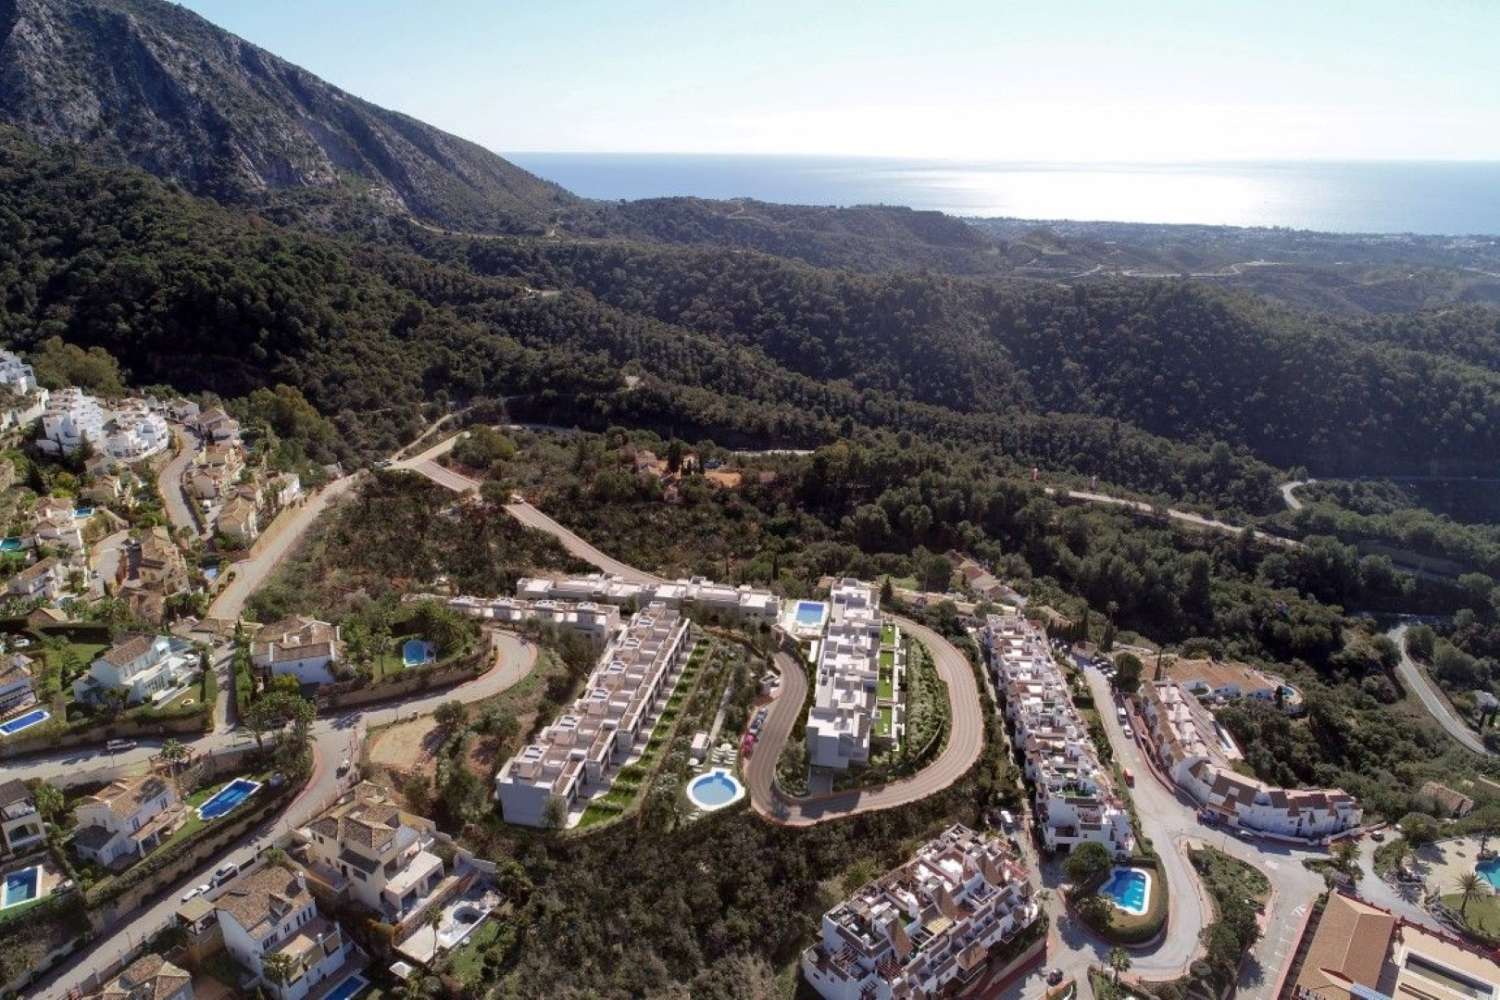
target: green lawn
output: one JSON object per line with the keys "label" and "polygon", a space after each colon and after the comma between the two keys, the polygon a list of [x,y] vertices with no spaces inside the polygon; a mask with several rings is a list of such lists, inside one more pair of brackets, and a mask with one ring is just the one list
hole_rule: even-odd
{"label": "green lawn", "polygon": [[885,738],[889,738],[892,731],[894,709],[891,705],[879,706],[876,725],[876,734]]}
{"label": "green lawn", "polygon": [[883,623],[881,640],[883,646],[894,646],[897,638],[897,630],[896,625],[892,622]]}
{"label": "green lawn", "polygon": [[893,669],[883,663],[879,671],[878,690],[878,698],[882,701],[891,701],[894,697]]}
{"label": "green lawn", "polygon": [[[1462,917],[1472,930],[1490,937],[1500,937],[1500,896],[1485,891],[1483,894],[1470,900],[1462,913]],[[1441,896],[1443,903],[1451,908],[1454,913],[1460,913],[1463,902],[1461,893],[1453,893]]]}
{"label": "green lawn", "polygon": [[497,919],[489,918],[471,932],[460,947],[450,954],[448,961],[449,972],[466,985],[471,985],[479,982],[483,972],[483,961],[485,950],[498,938],[502,925]]}

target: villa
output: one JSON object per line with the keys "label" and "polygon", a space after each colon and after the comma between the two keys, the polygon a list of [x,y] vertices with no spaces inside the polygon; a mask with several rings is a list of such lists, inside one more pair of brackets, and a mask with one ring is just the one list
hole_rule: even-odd
{"label": "villa", "polygon": [[143,399],[127,399],[115,406],[104,428],[104,453],[119,461],[132,463],[142,460],[167,448],[171,442],[170,430],[164,418],[152,410]]}
{"label": "villa", "polygon": [[517,582],[516,597],[529,601],[555,600],[623,605],[633,602],[638,606],[657,603],[674,608],[684,608],[718,614],[744,622],[774,624],[780,613],[780,599],[769,591],[742,585],[738,587],[715,583],[702,577],[667,582],[638,584],[627,582],[620,577],[601,574],[591,574],[559,580],[523,578]]}
{"label": "villa", "polygon": [[1166,675],[1195,696],[1220,701],[1227,701],[1245,697],[1278,703],[1289,716],[1299,714],[1304,707],[1301,692],[1281,678],[1247,665],[1203,659],[1185,659],[1175,656],[1165,667]]}
{"label": "villa", "polygon": [[1237,772],[1232,763],[1242,757],[1234,742],[1193,695],[1175,681],[1166,679],[1141,688],[1142,713],[1149,727],[1148,743],[1156,759],[1177,785],[1194,798],[1211,816],[1235,826],[1280,836],[1317,839],[1358,826],[1363,813],[1354,797],[1338,789],[1282,789]]}
{"label": "villa", "polygon": [[85,545],[79,519],[73,503],[60,498],[48,497],[41,500],[33,511],[32,534],[34,544],[78,552],[82,551]]}
{"label": "villa", "polygon": [[[226,950],[242,966],[250,972],[263,991],[279,1000],[302,1000],[319,985],[338,973],[357,951],[345,938],[338,923],[321,915],[308,888],[306,874],[274,864],[268,864],[235,880],[213,903]],[[292,972],[287,983],[272,981],[266,974],[266,959],[273,954],[284,954],[292,958]]]}
{"label": "villa", "polygon": [[0,783],[0,839],[7,854],[18,854],[43,843],[45,835],[44,825],[30,790],[23,782],[16,778]]}
{"label": "villa", "polygon": [[304,496],[300,478],[296,473],[281,473],[268,480],[266,490],[270,503],[278,509],[291,505]]}
{"label": "villa", "polygon": [[244,467],[244,454],[236,444],[210,444],[194,456],[194,467],[188,480],[189,491],[193,497],[202,500],[216,500],[232,492],[235,483]]}
{"label": "villa", "polygon": [[221,407],[214,407],[197,415],[192,425],[195,430],[206,442],[213,443],[238,442],[240,435],[240,426],[237,420],[231,417]]}
{"label": "villa", "polygon": [[1025,774],[1034,784],[1034,808],[1047,850],[1067,849],[1088,841],[1100,843],[1118,855],[1128,854],[1134,843],[1129,814],[1113,786],[1112,778],[1100,763],[1091,736],[1073,705],[1070,690],[1052,656],[1042,630],[1017,614],[989,615],[981,642],[999,690],[1014,744],[1023,753]]}
{"label": "villa", "polygon": [[253,665],[274,675],[289,675],[297,677],[302,684],[318,684],[333,683],[336,679],[333,668],[339,657],[340,629],[330,623],[304,616],[296,616],[264,627],[257,633],[251,646],[251,660]]}
{"label": "villa", "polygon": [[196,669],[196,657],[191,657],[188,643],[165,636],[140,635],[115,645],[93,661],[88,672],[73,682],[74,697],[81,701],[100,700],[108,690],[124,690],[127,704],[163,700],[189,681]]}
{"label": "villa", "polygon": [[401,810],[378,785],[363,781],[346,798],[298,832],[298,837],[306,846],[314,878],[343,887],[344,894],[373,911],[384,923],[399,924],[420,913],[438,898],[445,879],[444,861],[433,852],[435,824],[429,819]]}
{"label": "villa", "polygon": [[75,809],[77,824],[72,841],[74,849],[81,858],[107,866],[117,866],[145,856],[181,826],[186,821],[186,813],[171,782],[157,774],[149,772],[138,776],[118,778],[101,790],[81,800]]}
{"label": "villa", "polygon": [[0,719],[8,714],[30,706],[36,702],[33,685],[33,660],[24,654],[18,652],[0,655]]}
{"label": "villa", "polygon": [[243,546],[249,546],[260,533],[258,506],[254,501],[243,496],[236,495],[225,504],[220,513],[216,523],[217,530],[233,543]]}
{"label": "villa", "polygon": [[84,995],[83,1000],[194,1000],[191,975],[160,955],[152,953],[138,958],[113,979],[106,982],[98,991]]}
{"label": "villa", "polygon": [[165,420],[144,400],[136,398],[123,400],[112,408],[107,407],[93,396],[75,387],[69,387],[52,394],[41,416],[41,434],[36,443],[39,449],[48,454],[73,454],[87,444],[115,462],[136,462],[162,450],[170,444],[170,432]]}
{"label": "villa", "polygon": [[634,755],[638,743],[648,738],[655,721],[671,694],[691,646],[691,623],[676,610],[655,602],[633,616],[623,630],[606,646],[579,700],[501,768],[495,783],[505,821],[534,827],[567,822],[576,806],[593,792],[607,790],[618,768]]}
{"label": "villa", "polygon": [[842,770],[869,762],[873,734],[882,722],[879,703],[880,658],[883,622],[874,585],[845,578],[835,583],[831,591],[831,609],[818,654],[813,703],[808,713],[805,735],[810,766]]}
{"label": "villa", "polygon": [[62,591],[66,582],[67,571],[62,562],[56,556],[48,556],[25,568],[6,581],[6,593],[11,596],[27,599],[38,599],[49,602],[55,600]]}
{"label": "villa", "polygon": [[957,994],[990,970],[992,955],[1037,920],[1041,912],[1031,882],[1018,857],[1003,841],[956,825],[918,849],[912,860],[860,888],[851,898],[823,914],[820,940],[801,954],[801,969],[809,984],[827,1000],[888,1000]]}
{"label": "villa", "polygon": [[611,604],[601,604],[588,601],[572,602],[546,599],[533,601],[507,597],[487,599],[460,595],[447,601],[448,608],[473,617],[512,624],[528,621],[544,622],[582,635],[596,646],[602,646],[619,630],[621,623],[619,608]]}

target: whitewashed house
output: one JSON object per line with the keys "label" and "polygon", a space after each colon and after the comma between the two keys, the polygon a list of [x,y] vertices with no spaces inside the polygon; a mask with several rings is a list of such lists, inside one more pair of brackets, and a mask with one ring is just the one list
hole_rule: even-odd
{"label": "whitewashed house", "polygon": [[33,705],[36,701],[33,684],[33,673],[34,661],[23,653],[0,654],[0,718]]}
{"label": "whitewashed house", "polygon": [[[261,990],[278,1000],[302,1000],[317,987],[339,973],[358,950],[346,940],[338,923],[321,915],[307,886],[306,874],[272,863],[234,880],[213,902],[226,951],[254,976]],[[273,954],[285,954],[293,960],[293,973],[286,984],[272,981],[266,974],[266,959]]]}
{"label": "whitewashed house", "polygon": [[145,856],[182,825],[187,815],[170,780],[154,772],[141,775],[118,778],[99,791],[79,801],[75,809],[76,825],[72,843],[79,857],[107,866],[117,866]]}
{"label": "whitewashed house", "polygon": [[103,440],[106,411],[95,397],[76,387],[67,387],[52,394],[41,419],[41,429],[37,447],[44,452],[54,454],[72,454],[86,442],[97,447]]}
{"label": "whitewashed house", "polygon": [[57,557],[49,556],[30,565],[9,578],[6,583],[6,594],[23,599],[38,599],[49,602],[55,600],[62,591],[66,582],[67,570]]}
{"label": "whitewashed house", "polygon": [[253,665],[274,675],[292,675],[304,684],[322,684],[335,682],[334,667],[339,655],[340,629],[329,623],[304,616],[296,616],[264,627],[257,633],[251,646],[251,657]]}
{"label": "whitewashed house", "polygon": [[347,882],[347,894],[374,912],[386,923],[397,924],[428,905],[445,878],[444,861],[433,852],[435,824],[429,819],[402,810],[382,788],[369,782],[360,782],[351,795],[298,832],[316,866],[338,874]]}
{"label": "whitewashed house", "polygon": [[119,462],[134,463],[166,449],[171,443],[170,429],[164,417],[155,411],[143,399],[134,398],[121,401],[110,412],[104,431],[103,452]]}
{"label": "whitewashed house", "polygon": [[0,841],[6,854],[16,854],[41,845],[44,841],[45,833],[44,824],[29,787],[18,779],[11,779],[0,783]]}
{"label": "whitewashed house", "polygon": [[114,646],[93,661],[88,672],[73,683],[74,697],[81,701],[98,701],[109,690],[125,691],[126,704],[160,701],[170,696],[190,680],[198,667],[189,643],[166,636],[139,635]]}

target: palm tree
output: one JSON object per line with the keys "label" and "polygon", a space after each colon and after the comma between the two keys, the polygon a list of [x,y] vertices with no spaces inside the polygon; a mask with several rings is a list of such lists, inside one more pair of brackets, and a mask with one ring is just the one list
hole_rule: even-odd
{"label": "palm tree", "polygon": [[1475,872],[1469,872],[1460,877],[1457,887],[1461,896],[1461,916],[1466,917],[1466,907],[1473,898],[1478,898],[1482,893],[1483,880]]}
{"label": "palm tree", "polygon": [[283,986],[289,983],[297,969],[297,961],[288,952],[274,952],[262,958],[262,967],[265,974],[272,982]]}
{"label": "palm tree", "polygon": [[1410,843],[1403,838],[1393,840],[1387,851],[1394,867],[1399,871],[1404,862],[1411,852]]}
{"label": "palm tree", "polygon": [[431,993],[431,980],[420,973],[413,973],[403,984],[400,995],[403,1000],[427,1000]]}
{"label": "palm tree", "polygon": [[1109,965],[1114,972],[1114,982],[1118,986],[1121,973],[1128,970],[1132,963],[1129,955],[1122,947],[1114,947],[1110,952],[1108,958]]}
{"label": "palm tree", "polygon": [[62,792],[56,787],[45,782],[39,782],[32,791],[33,800],[39,813],[45,822],[56,823],[62,814],[65,804],[65,798]]}
{"label": "palm tree", "polygon": [[181,742],[174,738],[168,738],[160,749],[158,756],[168,764],[176,793],[181,799],[181,791],[179,781],[179,766],[189,758],[190,752]]}

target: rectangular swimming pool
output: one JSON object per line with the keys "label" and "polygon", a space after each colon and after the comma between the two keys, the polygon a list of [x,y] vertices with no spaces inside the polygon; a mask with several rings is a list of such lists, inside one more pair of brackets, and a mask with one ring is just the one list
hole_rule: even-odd
{"label": "rectangular swimming pool", "polygon": [[7,908],[33,899],[37,896],[40,872],[40,866],[33,866],[6,875],[3,890],[3,898],[0,898],[0,908]]}
{"label": "rectangular swimming pool", "polygon": [[11,735],[41,723],[50,718],[50,712],[40,709],[34,710],[0,725],[0,734]]}
{"label": "rectangular swimming pool", "polygon": [[346,978],[332,990],[325,994],[323,1000],[350,1000],[368,985],[368,980],[356,973]]}
{"label": "rectangular swimming pool", "polygon": [[223,787],[210,798],[198,807],[198,816],[204,820],[215,819],[228,813],[261,787],[259,782],[243,778],[237,778]]}
{"label": "rectangular swimming pool", "polygon": [[825,612],[825,606],[822,602],[799,601],[796,608],[795,617],[796,623],[801,626],[815,628],[822,624]]}

